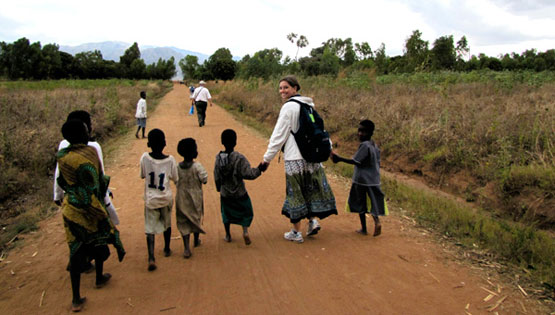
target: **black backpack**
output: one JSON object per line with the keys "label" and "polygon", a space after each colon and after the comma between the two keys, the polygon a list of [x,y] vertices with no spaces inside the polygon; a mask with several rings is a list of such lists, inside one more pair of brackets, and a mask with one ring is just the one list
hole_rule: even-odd
{"label": "black backpack", "polygon": [[308,162],[315,163],[324,162],[329,158],[331,151],[331,144],[328,132],[324,128],[324,122],[323,120],[313,107],[295,99],[289,99],[289,101],[294,101],[300,105],[299,124],[299,128],[296,133],[292,131],[291,132],[294,136],[295,140],[303,158]]}

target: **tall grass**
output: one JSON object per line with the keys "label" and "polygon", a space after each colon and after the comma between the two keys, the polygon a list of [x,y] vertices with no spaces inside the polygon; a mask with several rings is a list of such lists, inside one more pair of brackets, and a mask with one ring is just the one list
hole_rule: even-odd
{"label": "tall grass", "polygon": [[[376,77],[372,72],[340,73],[339,78],[313,77],[300,79],[302,94],[313,97],[320,113],[325,119],[327,128],[339,150],[350,155],[356,148],[356,127],[361,119],[370,118],[376,123],[375,139],[381,148],[384,165],[401,166],[408,171],[416,170],[437,185],[450,187],[487,207],[504,209],[513,218],[546,227],[555,225],[555,208],[553,204],[553,174],[555,170],[554,154],[555,128],[555,75],[551,73],[482,73],[459,74],[453,73],[403,75]],[[277,79],[268,82],[252,80],[220,83],[217,100],[272,126],[278,116],[281,103],[277,91]],[[538,179],[521,181],[522,174]]]}
{"label": "tall grass", "polygon": [[55,155],[58,144],[62,138],[60,129],[69,112],[78,109],[88,110],[91,114],[93,125],[93,134],[101,143],[126,131],[134,122],[135,107],[141,90],[146,90],[149,98],[149,110],[155,105],[158,99],[171,89],[171,83],[159,81],[158,82],[119,80],[62,80],[58,81],[36,81],[0,82],[0,216],[4,225],[9,223],[7,219],[22,213],[37,205],[37,200],[46,200],[50,202],[38,207],[49,208],[51,204],[52,177],[55,166]]}

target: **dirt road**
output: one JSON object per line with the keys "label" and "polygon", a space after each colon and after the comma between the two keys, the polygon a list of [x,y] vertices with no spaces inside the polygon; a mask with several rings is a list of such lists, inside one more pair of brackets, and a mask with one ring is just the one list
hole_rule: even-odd
{"label": "dirt road", "polygon": [[[506,289],[486,302],[482,301],[489,293],[482,289],[497,290],[469,267],[456,263],[430,238],[394,214],[383,219],[383,233],[380,237],[362,236],[354,232],[359,223],[356,215],[346,214],[343,210],[348,190],[346,183],[328,174],[336,197],[340,215],[322,220],[322,230],[317,236],[298,245],[283,239],[283,233],[290,229],[287,219],[280,214],[284,196],[284,165],[274,160],[267,172],[254,182],[248,182],[247,187],[253,203],[255,216],[251,231],[252,244],[248,247],[242,242],[240,226],[232,226],[233,243],[225,243],[218,196],[213,181],[214,156],[221,149],[220,134],[226,128],[234,128],[238,135],[237,151],[242,152],[254,166],[260,163],[268,140],[244,127],[218,106],[208,107],[206,126],[199,128],[195,116],[188,116],[188,89],[182,85],[175,85],[174,90],[167,95],[148,119],[147,129],[160,128],[165,132],[168,145],[165,152],[179,158],[176,149],[177,141],[186,137],[196,138],[199,148],[199,160],[210,174],[209,183],[204,186],[206,235],[202,236],[202,245],[194,250],[192,258],[186,261],[182,256],[183,245],[173,219],[172,257],[162,255],[163,239],[160,234],[156,239],[157,271],[148,272],[143,210],[143,182],[139,177],[139,157],[147,150],[146,139],[137,140],[132,133],[122,139],[120,147],[106,162],[121,222],[119,227],[127,255],[122,263],[118,263],[114,249],[104,268],[114,276],[109,284],[100,290],[94,289],[94,274],[82,275],[81,294],[87,297],[84,313],[105,314],[137,313],[142,314],[311,314],[473,314],[487,313],[486,306],[494,304],[504,296],[509,295],[495,311],[513,314],[522,310],[518,294]],[[69,274],[65,269],[69,252],[64,238],[61,213],[43,222],[36,233],[24,236],[25,240],[0,265],[0,314],[57,314],[69,312],[71,297]]]}

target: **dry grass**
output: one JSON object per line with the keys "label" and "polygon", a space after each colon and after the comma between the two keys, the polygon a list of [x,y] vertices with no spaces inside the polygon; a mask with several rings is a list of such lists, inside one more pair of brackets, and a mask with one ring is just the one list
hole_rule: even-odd
{"label": "dry grass", "polygon": [[[91,113],[93,124],[93,132],[98,142],[118,136],[134,124],[135,107],[141,90],[146,90],[149,97],[149,109],[156,105],[156,100],[165,94],[171,88],[171,84],[164,82],[150,83],[146,81],[136,82],[124,80],[100,80],[98,81],[54,81],[32,82],[0,82],[0,158],[0,217],[3,221],[2,228],[8,225],[17,226],[11,218],[23,213],[32,208],[40,208],[39,213],[43,213],[52,208],[52,178],[55,167],[55,155],[58,144],[62,138],[60,129],[68,113],[77,109],[84,109]],[[27,223],[28,216],[21,216],[23,225],[33,226]],[[7,235],[3,230],[2,239]],[[17,230],[27,230],[20,226]],[[50,202],[43,203],[44,199]]]}
{"label": "dry grass", "polygon": [[[535,85],[511,83],[510,89],[504,88],[498,82],[450,83],[433,83],[429,84],[401,83],[380,84],[375,81],[385,81],[368,74],[364,85],[343,78],[333,79],[322,77],[301,79],[302,94],[313,98],[339,151],[350,155],[356,148],[356,127],[361,119],[369,118],[376,123],[375,139],[381,148],[384,165],[401,161],[405,170],[423,172],[438,185],[456,184],[457,192],[490,208],[502,208],[513,218],[548,227],[555,225],[555,210],[553,206],[554,177],[555,103],[555,83],[548,83]],[[277,91],[277,81],[236,81],[219,84],[216,100],[272,126],[278,116],[281,103]],[[525,186],[509,190],[523,173],[539,180],[527,180]],[[448,178],[457,178],[459,183],[450,183]]]}

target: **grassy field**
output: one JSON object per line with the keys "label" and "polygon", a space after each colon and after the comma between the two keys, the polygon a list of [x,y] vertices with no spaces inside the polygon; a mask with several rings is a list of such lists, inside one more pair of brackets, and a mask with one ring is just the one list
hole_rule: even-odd
{"label": "grassy field", "polygon": [[[457,74],[449,73],[375,77],[372,73],[342,74],[337,78],[320,77],[300,78],[301,94],[314,98],[318,111],[324,118],[337,150],[344,155],[351,155],[357,149],[356,127],[361,119],[370,118],[376,123],[375,140],[382,150],[382,167],[413,173],[439,188],[456,194],[470,202],[465,204],[419,191],[390,179],[384,179],[385,193],[399,208],[410,209],[410,215],[420,223],[469,248],[477,246],[491,253],[498,259],[519,267],[519,272],[548,288],[555,284],[555,241],[548,233],[537,228],[552,230],[555,222],[555,166],[554,162],[555,118],[555,76],[551,73],[485,73]],[[219,82],[212,87],[217,102],[243,119],[247,123],[269,135],[279,113],[281,102],[277,91],[278,81],[241,81]],[[346,176],[351,176],[352,169],[327,165]]]}
{"label": "grassy field", "polygon": [[[421,175],[432,184],[460,195],[485,207],[504,210],[499,215],[507,215],[518,221],[548,229],[555,225],[555,164],[554,159],[555,123],[555,76],[551,74],[510,74],[487,75],[479,82],[477,74],[426,74],[409,76],[373,77],[371,73],[357,73],[336,79],[324,77],[302,78],[301,94],[313,97],[320,113],[325,119],[327,129],[331,134],[338,151],[351,155],[356,148],[356,127],[361,119],[370,117],[376,124],[375,139],[381,149],[385,166]],[[217,100],[268,125],[272,125],[279,113],[281,103],[277,91],[277,80],[269,81],[235,81],[218,84]]]}
{"label": "grassy field", "polygon": [[134,124],[135,107],[141,90],[146,90],[148,99],[149,109],[153,108],[159,99],[172,88],[171,82],[159,82],[120,80],[61,80],[30,82],[26,81],[8,82],[0,82],[0,159],[0,217],[2,221],[0,235],[0,244],[4,244],[16,234],[34,228],[36,221],[50,211],[56,209],[52,201],[52,178],[55,167],[55,155],[58,144],[62,139],[60,129],[68,113],[77,109],[84,109],[91,113],[93,125],[93,135],[101,144],[128,131]]}

